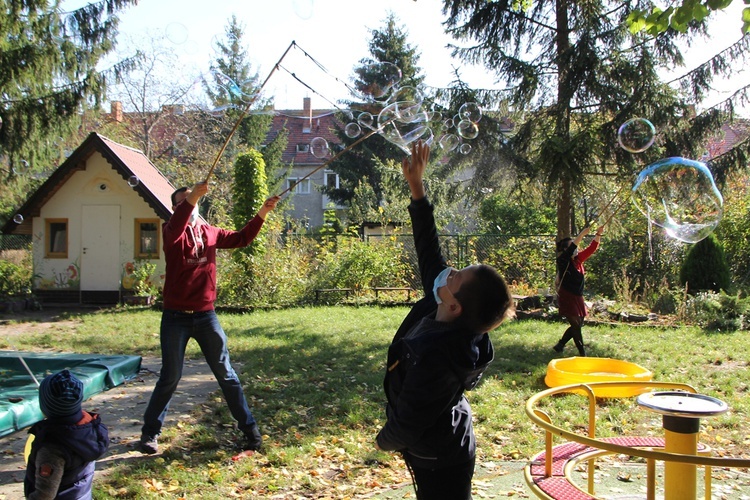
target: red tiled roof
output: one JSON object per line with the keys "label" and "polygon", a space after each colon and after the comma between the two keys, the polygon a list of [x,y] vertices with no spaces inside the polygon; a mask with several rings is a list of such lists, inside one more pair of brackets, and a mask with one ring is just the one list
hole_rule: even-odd
{"label": "red tiled roof", "polygon": [[148,159],[143,153],[135,149],[122,145],[96,133],[92,132],[72,154],[61,164],[39,188],[27,198],[26,202],[15,212],[24,216],[24,223],[18,224],[10,220],[2,228],[3,234],[31,234],[31,218],[40,214],[41,208],[74,173],[85,168],[85,161],[96,152],[100,153],[113,168],[127,181],[134,175],[140,180],[133,188],[151,207],[160,218],[167,221],[171,215],[171,202],[170,197],[175,188]]}
{"label": "red tiled roof", "polygon": [[274,115],[266,142],[270,142],[285,126],[288,131],[288,144],[282,155],[282,162],[286,164],[292,163],[297,166],[307,165],[316,166],[322,165],[331,155],[326,158],[317,158],[310,152],[297,152],[298,145],[309,145],[314,138],[321,137],[327,141],[329,145],[336,144],[340,142],[334,132],[337,121],[334,114],[334,110],[311,110],[309,115],[305,116],[305,110],[280,110]]}

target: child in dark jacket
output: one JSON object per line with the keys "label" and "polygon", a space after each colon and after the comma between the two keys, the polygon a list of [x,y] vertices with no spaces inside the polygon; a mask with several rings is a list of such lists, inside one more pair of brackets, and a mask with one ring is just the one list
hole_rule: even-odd
{"label": "child in dark jacket", "polygon": [[429,148],[420,142],[412,146],[412,156],[403,161],[402,169],[410,189],[412,201],[409,208],[425,297],[415,304],[399,328],[389,348],[384,387],[387,399],[387,422],[377,436],[376,447],[381,450],[401,452],[412,473],[418,500],[441,499],[462,500],[471,498],[471,480],[473,476],[475,459],[475,439],[470,405],[463,392],[475,387],[493,357],[493,346],[487,333],[499,325],[513,309],[511,294],[503,278],[489,265],[474,265],[458,270],[448,267],[441,252],[433,214],[434,206],[427,200],[422,180],[424,169],[429,158]]}
{"label": "child in dark jacket", "polygon": [[92,498],[92,487],[96,460],[106,453],[109,444],[108,431],[97,414],[89,413],[81,409],[84,385],[66,369],[45,378],[39,386],[39,406],[46,418],[32,426],[28,433],[35,435],[29,454],[24,485],[25,497],[31,500],[56,499],[60,500]]}

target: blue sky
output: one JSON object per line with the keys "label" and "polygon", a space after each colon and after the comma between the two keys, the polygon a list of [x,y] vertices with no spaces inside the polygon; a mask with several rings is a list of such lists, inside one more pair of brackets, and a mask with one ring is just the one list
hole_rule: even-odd
{"label": "blue sky", "polygon": [[[245,39],[250,58],[262,81],[271,75],[264,90],[266,96],[273,95],[277,109],[300,108],[303,97],[310,96],[315,108],[329,108],[326,99],[333,101],[348,97],[346,87],[335,79],[348,81],[359,60],[368,56],[369,29],[379,29],[389,12],[394,12],[408,33],[408,42],[421,53],[420,63],[429,86],[447,86],[452,79],[454,68],[459,68],[462,75],[472,86],[500,88],[483,68],[469,67],[451,58],[446,45],[452,41],[443,31],[442,1],[438,0],[211,0],[140,0],[137,6],[126,9],[121,15],[120,33],[137,39],[148,33],[165,33],[185,69],[193,67],[198,71],[206,71],[213,56],[212,42],[216,36],[222,36],[229,19],[234,13],[245,26]],[[729,11],[715,14],[711,41],[697,43],[686,52],[689,66],[703,62],[710,54],[728,46],[740,36],[742,2],[736,1]],[[282,62],[282,66],[305,82],[323,97],[317,95],[295,80],[284,70],[272,72],[274,65],[293,41],[327,69],[328,75],[318,68],[299,50],[291,50]],[[714,100],[737,88],[736,82],[716,82],[717,93]],[[67,0],[64,5],[70,7],[83,4],[83,0]]]}

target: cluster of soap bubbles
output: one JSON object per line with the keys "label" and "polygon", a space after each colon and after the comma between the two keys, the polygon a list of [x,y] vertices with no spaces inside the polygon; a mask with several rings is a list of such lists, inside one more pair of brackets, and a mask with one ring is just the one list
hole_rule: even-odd
{"label": "cluster of soap bubbles", "polygon": [[[364,67],[363,73],[369,82],[366,87],[361,89],[361,97],[366,100],[370,107],[381,106],[377,116],[368,111],[359,112],[355,119],[345,125],[344,131],[348,138],[357,138],[367,130],[374,131],[409,154],[411,144],[420,139],[429,145],[437,144],[447,152],[456,150],[467,155],[471,150],[471,145],[465,141],[476,138],[479,133],[479,122],[482,116],[482,111],[478,104],[472,102],[464,103],[453,117],[446,116],[434,105],[429,105],[424,101],[424,97],[418,89],[408,86],[399,87],[402,71],[393,63],[381,62]],[[435,136],[435,131],[440,131],[439,135]]]}
{"label": "cluster of soap bubbles", "polygon": [[[705,163],[680,157],[670,157],[651,163],[639,174],[632,189],[631,197],[638,210],[646,216],[649,222],[663,228],[670,237],[686,243],[695,243],[707,237],[718,226],[723,214],[723,198],[717,187],[709,169]],[[653,145],[655,139],[656,131],[652,123],[644,118],[634,118],[624,123],[618,130],[618,142],[623,149],[632,153],[641,153]]]}

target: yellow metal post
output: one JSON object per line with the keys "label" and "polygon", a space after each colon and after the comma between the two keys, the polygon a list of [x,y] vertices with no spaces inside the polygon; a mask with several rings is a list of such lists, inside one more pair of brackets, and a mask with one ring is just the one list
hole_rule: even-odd
{"label": "yellow metal post", "polygon": [[[665,452],[689,455],[697,455],[697,450],[699,423],[699,418],[678,417],[663,415],[663,423],[665,434]],[[696,465],[694,464],[665,461],[665,500],[683,500],[696,498]]]}

